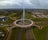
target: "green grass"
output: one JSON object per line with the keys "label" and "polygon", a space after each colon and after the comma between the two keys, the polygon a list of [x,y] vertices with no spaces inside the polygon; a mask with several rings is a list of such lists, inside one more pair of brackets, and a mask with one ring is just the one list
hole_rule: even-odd
{"label": "green grass", "polygon": [[11,40],[16,40],[18,32],[18,28],[14,28],[13,30],[12,28],[12,33],[10,39]]}
{"label": "green grass", "polygon": [[26,13],[26,15],[25,15],[27,19],[30,19],[31,18],[31,14],[30,13]]}
{"label": "green grass", "polygon": [[25,40],[25,29],[23,29],[21,37],[21,40]]}
{"label": "green grass", "polygon": [[33,29],[34,34],[36,38],[36,40],[46,40],[45,37],[46,39],[46,34],[48,31],[48,26],[45,27],[41,30],[40,30],[36,28]]}
{"label": "green grass", "polygon": [[34,21],[36,25],[46,27],[44,26],[48,26],[48,18],[31,18],[33,19],[30,19]]}
{"label": "green grass", "polygon": [[48,18],[32,18],[32,20],[36,22],[41,21],[48,21]]}

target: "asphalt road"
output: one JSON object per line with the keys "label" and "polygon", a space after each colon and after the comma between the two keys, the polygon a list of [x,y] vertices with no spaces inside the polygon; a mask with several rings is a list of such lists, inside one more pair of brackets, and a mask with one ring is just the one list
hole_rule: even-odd
{"label": "asphalt road", "polygon": [[16,40],[21,40],[22,29],[19,29],[18,32]]}
{"label": "asphalt road", "polygon": [[26,40],[34,40],[33,34],[32,33],[30,29],[28,30],[26,30]]}

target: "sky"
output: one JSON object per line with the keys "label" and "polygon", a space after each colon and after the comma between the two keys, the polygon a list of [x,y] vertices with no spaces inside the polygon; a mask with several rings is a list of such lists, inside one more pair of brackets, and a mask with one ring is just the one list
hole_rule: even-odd
{"label": "sky", "polygon": [[48,0],[0,0],[0,9],[13,9],[17,8],[15,9],[22,8],[24,8],[22,7],[29,9],[27,8],[32,9],[48,9]]}

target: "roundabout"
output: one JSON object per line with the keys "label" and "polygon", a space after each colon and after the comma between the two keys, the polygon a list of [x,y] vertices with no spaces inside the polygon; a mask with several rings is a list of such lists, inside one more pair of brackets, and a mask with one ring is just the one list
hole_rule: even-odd
{"label": "roundabout", "polygon": [[33,26],[33,21],[29,19],[23,19],[25,20],[20,19],[15,21],[14,20],[14,25],[18,27],[25,28]]}

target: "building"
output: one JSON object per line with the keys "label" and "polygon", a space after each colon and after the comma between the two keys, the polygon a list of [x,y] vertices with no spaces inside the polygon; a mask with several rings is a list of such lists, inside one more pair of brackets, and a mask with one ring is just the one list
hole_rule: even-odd
{"label": "building", "polygon": [[0,21],[5,21],[6,19],[6,17],[4,16],[0,16]]}

